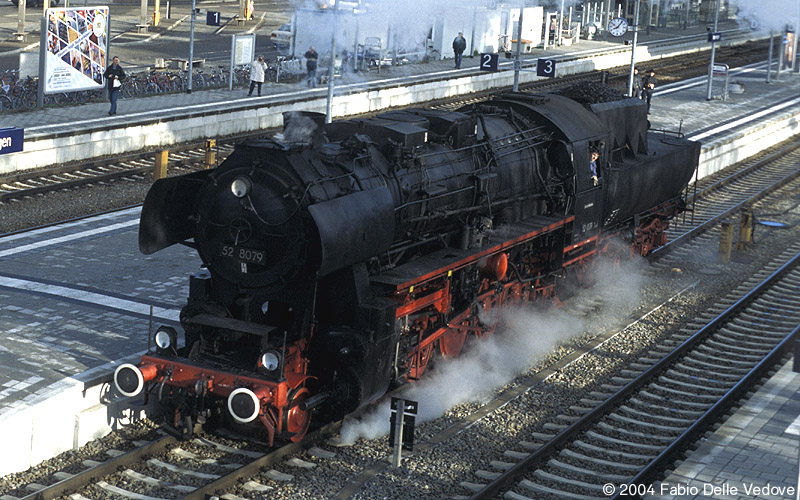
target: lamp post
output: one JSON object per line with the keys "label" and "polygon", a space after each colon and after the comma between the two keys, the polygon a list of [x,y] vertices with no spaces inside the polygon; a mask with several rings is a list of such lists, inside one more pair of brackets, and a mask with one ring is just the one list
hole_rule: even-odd
{"label": "lamp post", "polygon": [[[713,71],[715,56],[715,47],[716,43],[714,40],[715,36],[712,36],[712,40],[711,53],[708,76],[707,81],[707,100],[711,100],[712,96],[712,87]],[[715,0],[715,11],[714,26],[712,35],[716,35],[718,28],[718,20],[721,0]]]}
{"label": "lamp post", "polygon": [[[338,24],[338,17],[337,13],[338,9],[338,2],[336,2],[333,9],[331,11],[334,17],[332,25],[332,29],[330,55],[330,59],[328,75],[327,88],[326,114],[325,121],[327,123],[331,123],[332,119],[332,103],[334,86],[335,64],[336,40],[336,32]],[[380,64],[380,59],[377,63]]]}
{"label": "lamp post", "polygon": [[521,47],[522,27],[523,16],[524,6],[524,2],[520,8],[518,24],[517,29],[517,43],[515,53],[514,68],[513,91],[518,92],[520,65],[521,67],[520,56]]}
{"label": "lamp post", "polygon": [[191,93],[192,91],[193,56],[194,36],[194,31],[196,16],[196,0],[192,0],[192,6],[190,28],[190,41],[188,66],[188,74],[187,93]]}
{"label": "lamp post", "polygon": [[635,63],[635,52],[638,36],[638,26],[640,10],[640,0],[635,0],[636,2],[634,12],[633,35],[631,55],[631,61],[629,74],[628,91],[628,96],[633,96],[634,73]]}

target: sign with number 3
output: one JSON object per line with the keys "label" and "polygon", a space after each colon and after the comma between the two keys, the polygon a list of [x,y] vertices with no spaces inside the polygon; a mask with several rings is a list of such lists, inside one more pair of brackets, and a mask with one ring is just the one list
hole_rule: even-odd
{"label": "sign with number 3", "polygon": [[548,77],[552,78],[555,77],[556,67],[556,60],[550,59],[539,58],[537,61],[537,67],[536,65],[537,76]]}

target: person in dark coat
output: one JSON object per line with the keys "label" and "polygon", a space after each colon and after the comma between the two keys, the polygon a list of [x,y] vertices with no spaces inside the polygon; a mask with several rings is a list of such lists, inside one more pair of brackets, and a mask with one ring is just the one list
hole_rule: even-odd
{"label": "person in dark coat", "polygon": [[311,46],[308,51],[304,55],[306,60],[307,74],[307,82],[309,87],[315,87],[316,83],[316,74],[318,58],[318,54],[315,50],[314,46]]}
{"label": "person in dark coat", "polygon": [[641,98],[642,86],[643,85],[642,78],[637,67],[634,67],[633,82],[632,95],[631,97],[637,98]]}
{"label": "person in dark coat", "polygon": [[107,81],[109,98],[111,105],[108,115],[110,116],[116,114],[117,106],[117,102],[122,85],[122,82],[126,76],[119,63],[119,58],[115,56],[112,60],[112,64],[107,68],[103,76]]}
{"label": "person in dark coat", "polygon": [[463,53],[466,49],[466,41],[464,37],[462,32],[459,32],[457,37],[453,41],[453,48],[455,55],[455,68],[460,69],[462,58]]}
{"label": "person in dark coat", "polygon": [[642,99],[646,100],[648,113],[650,112],[650,108],[652,95],[657,84],[654,70],[650,69],[647,74],[642,80]]}

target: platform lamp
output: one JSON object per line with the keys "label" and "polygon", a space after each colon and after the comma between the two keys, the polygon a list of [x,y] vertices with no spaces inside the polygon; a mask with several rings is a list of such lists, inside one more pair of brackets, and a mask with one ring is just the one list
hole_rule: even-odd
{"label": "platform lamp", "polygon": [[638,36],[638,29],[641,0],[635,0],[634,18],[633,27],[633,33],[631,55],[631,61],[629,73],[628,92],[628,96],[633,96],[634,73],[635,65],[635,53]]}
{"label": "platform lamp", "polygon": [[[711,52],[707,83],[707,100],[712,100],[712,88],[713,70],[715,57],[715,53],[716,43],[712,35],[711,48]],[[716,34],[718,31],[718,20],[719,16],[720,4],[722,0],[715,0],[715,12],[713,34]]]}
{"label": "platform lamp", "polygon": [[513,91],[517,93],[519,85],[519,75],[521,66],[520,57],[522,34],[522,27],[524,7],[524,0],[520,7],[518,23],[516,32],[517,44],[515,52],[514,68]]}
{"label": "platform lamp", "polygon": [[[334,91],[335,62],[336,44],[336,31],[338,27],[338,14],[337,14],[339,1],[333,0],[333,7],[330,11],[334,17],[332,25],[332,29],[330,55],[330,59],[328,75],[326,109],[325,123],[331,123],[332,119],[332,103]],[[378,63],[380,66],[380,59]]]}

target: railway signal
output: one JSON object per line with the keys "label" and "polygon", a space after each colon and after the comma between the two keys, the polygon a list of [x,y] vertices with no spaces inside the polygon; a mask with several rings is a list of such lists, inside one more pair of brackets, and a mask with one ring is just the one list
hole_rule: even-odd
{"label": "railway signal", "polygon": [[[415,420],[418,410],[418,402],[394,397],[391,397],[391,404],[390,428],[389,443],[394,448],[393,459],[393,467],[396,468],[400,466],[402,450],[413,451],[413,444]],[[402,415],[398,419],[398,413]]]}

